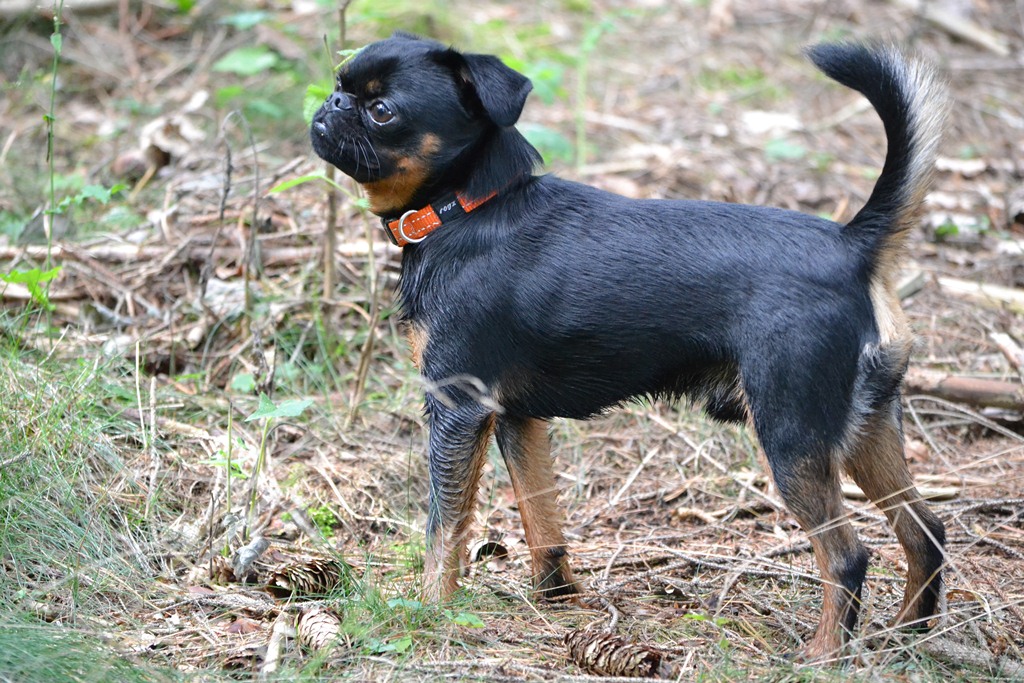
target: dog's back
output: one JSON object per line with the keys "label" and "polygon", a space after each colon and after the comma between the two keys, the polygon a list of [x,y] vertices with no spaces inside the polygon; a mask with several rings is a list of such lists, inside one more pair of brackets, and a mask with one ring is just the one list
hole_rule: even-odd
{"label": "dog's back", "polygon": [[460,53],[439,44],[399,35],[359,54],[340,74],[339,88],[314,118],[311,133],[316,150],[362,183],[395,243],[404,246],[401,297],[418,367],[433,390],[428,393],[430,488],[426,574],[428,595],[448,595],[455,589],[483,461],[495,435],[515,487],[539,591],[548,597],[576,592],[555,503],[546,419],[557,416],[584,417],[640,394],[663,394],[695,397],[715,418],[751,421],[771,466],[779,491],[812,542],[825,590],[821,620],[803,654],[813,660],[837,653],[856,621],[868,557],[844,513],[838,477],[845,470],[886,513],[907,555],[909,572],[899,623],[922,628],[937,609],[944,527],[919,498],[904,459],[899,387],[910,352],[911,336],[894,291],[898,265],[923,202],[945,106],[933,73],[892,49],[839,44],[812,48],[808,55],[827,75],[867,96],[884,123],[889,143],[885,166],[867,203],[846,226],[795,212],[719,203],[630,200],[555,178],[532,176],[537,153],[515,129],[530,82],[493,57]]}

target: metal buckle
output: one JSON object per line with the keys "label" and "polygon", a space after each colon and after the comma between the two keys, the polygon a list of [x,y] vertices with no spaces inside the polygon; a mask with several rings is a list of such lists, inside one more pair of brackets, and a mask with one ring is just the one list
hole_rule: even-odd
{"label": "metal buckle", "polygon": [[404,222],[409,215],[418,213],[414,210],[409,210],[400,217],[397,229],[398,235],[408,243],[419,243],[424,239],[426,235],[419,238],[410,238],[404,231]]}

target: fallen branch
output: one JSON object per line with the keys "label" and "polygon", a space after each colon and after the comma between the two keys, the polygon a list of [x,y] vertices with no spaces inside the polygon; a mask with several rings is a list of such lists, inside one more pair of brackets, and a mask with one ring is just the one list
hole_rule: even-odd
{"label": "fallen branch", "polygon": [[907,393],[924,394],[978,407],[993,407],[1020,411],[1024,410],[1024,387],[1019,383],[1000,380],[975,378],[953,375],[943,372],[920,369],[911,369],[906,376]]}
{"label": "fallen branch", "polygon": [[937,637],[923,639],[919,647],[936,659],[961,667],[966,666],[981,669],[1009,680],[1021,680],[1024,676],[1024,664],[1005,656],[997,656],[983,649],[955,641],[949,638]]}
{"label": "fallen branch", "polygon": [[[81,246],[53,245],[51,259],[55,262],[70,260],[82,261],[84,255],[98,261],[121,263],[131,263],[164,259],[169,253],[168,247],[160,245],[136,245],[123,243]],[[260,250],[263,266],[287,266],[312,262],[322,256],[322,249],[318,247],[272,247],[262,246]],[[37,259],[46,258],[46,246],[0,247],[0,260],[16,259],[26,257]],[[196,262],[206,260],[209,255],[209,245],[197,242],[177,254],[184,260]],[[368,249],[365,240],[338,245],[337,254],[346,257],[367,255]],[[235,246],[224,246],[215,248],[214,254],[219,261],[240,262],[244,255],[243,250]],[[383,254],[385,247],[374,245],[374,251]]]}
{"label": "fallen branch", "polygon": [[1024,351],[1009,334],[997,332],[991,332],[990,338],[1007,360],[1019,373],[1024,371]]}
{"label": "fallen branch", "polygon": [[900,7],[911,11],[945,31],[954,37],[971,43],[1003,57],[1008,57],[1010,53],[1009,41],[1006,36],[990,31],[962,16],[946,9],[933,2],[924,2],[920,0],[893,0],[894,4]]}
{"label": "fallen branch", "polygon": [[1024,291],[1004,286],[985,284],[954,278],[940,277],[937,282],[945,292],[952,295],[969,299],[987,307],[999,310],[1008,310],[1018,313],[1024,314]]}

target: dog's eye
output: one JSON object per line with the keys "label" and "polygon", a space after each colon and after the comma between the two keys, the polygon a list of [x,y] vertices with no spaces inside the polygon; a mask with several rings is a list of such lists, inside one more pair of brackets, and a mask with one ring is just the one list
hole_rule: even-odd
{"label": "dog's eye", "polygon": [[369,105],[368,112],[374,122],[381,125],[389,123],[394,119],[395,115],[385,102],[378,100]]}

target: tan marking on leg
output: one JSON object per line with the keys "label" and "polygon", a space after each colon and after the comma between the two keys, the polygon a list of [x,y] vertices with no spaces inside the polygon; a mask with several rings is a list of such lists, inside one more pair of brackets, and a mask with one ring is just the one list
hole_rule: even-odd
{"label": "tan marking on leg", "polygon": [[580,592],[569,565],[562,531],[563,517],[558,505],[550,452],[550,443],[545,420],[527,419],[520,425],[502,424],[498,429],[502,430],[503,454],[516,496],[527,542],[530,549],[534,575],[534,585],[540,595],[549,597]]}
{"label": "tan marking on leg", "polygon": [[911,338],[910,330],[895,290],[894,275],[889,273],[880,266],[879,271],[872,279],[869,291],[881,345],[889,345],[895,343],[904,343]]}
{"label": "tan marking on leg", "polygon": [[907,557],[908,569],[907,585],[902,606],[896,619],[899,624],[928,619],[935,614],[941,585],[939,573],[942,561],[941,546],[944,539],[943,524],[920,498],[906,464],[903,449],[903,439],[893,416],[876,414],[866,425],[860,438],[854,446],[846,462],[847,471],[864,492],[887,516]]}
{"label": "tan marking on leg", "polygon": [[407,340],[411,350],[412,362],[417,369],[421,369],[423,355],[429,340],[429,333],[426,327],[417,323],[412,323],[408,325],[406,332]]}
{"label": "tan marking on leg", "polygon": [[808,466],[793,476],[791,481],[780,488],[788,507],[809,537],[819,569],[823,586],[822,611],[815,634],[798,656],[801,660],[810,662],[836,658],[841,655],[850,630],[855,624],[859,607],[859,591],[867,561],[867,552],[860,543],[844,511],[838,477],[830,466],[828,475],[823,476],[817,467]]}
{"label": "tan marking on leg", "polygon": [[817,531],[810,532],[809,537],[819,569],[823,586],[822,611],[814,637],[804,648],[802,654],[805,661],[817,661],[839,657],[848,637],[847,626],[852,626],[850,612],[859,610],[859,598],[842,585],[839,570],[848,560],[852,547],[861,547],[849,522],[844,519]]}
{"label": "tan marking on leg", "polygon": [[434,539],[428,538],[424,575],[424,595],[427,600],[447,599],[458,587],[458,580],[465,572],[468,562],[467,538],[473,518],[480,475],[495,426],[495,419],[493,414],[487,418],[477,436],[465,484],[460,492],[453,522],[440,524]]}

